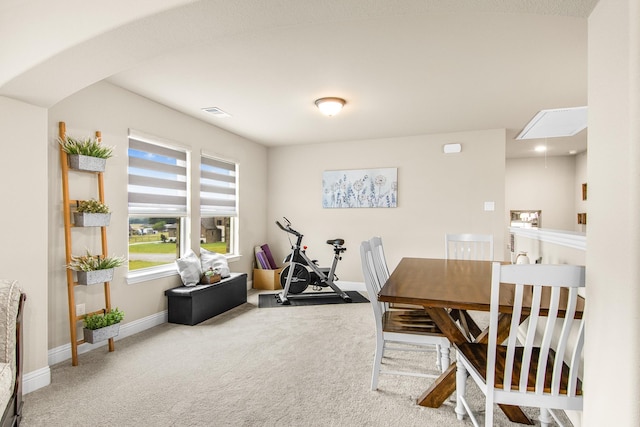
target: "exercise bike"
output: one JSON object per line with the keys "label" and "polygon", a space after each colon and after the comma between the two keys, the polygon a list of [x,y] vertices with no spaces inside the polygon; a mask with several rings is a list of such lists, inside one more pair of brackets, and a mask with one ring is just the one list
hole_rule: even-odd
{"label": "exercise bike", "polygon": [[[346,302],[352,302],[351,298],[333,282],[338,279],[335,273],[338,262],[341,258],[341,254],[346,251],[343,239],[329,239],[326,243],[333,246],[334,256],[331,268],[322,268],[317,265],[317,261],[309,259],[306,253],[306,246],[301,248],[303,235],[292,228],[289,220],[284,216],[285,227],[278,220],[276,223],[280,229],[297,237],[296,243],[292,245],[292,251],[284,260],[288,265],[281,271],[280,280],[283,291],[276,295],[279,304],[290,305],[290,299],[306,290],[310,284],[314,290],[320,290],[324,287],[329,287]],[[321,294],[312,294],[300,295],[297,297],[311,297],[319,295],[325,296],[326,292]]]}

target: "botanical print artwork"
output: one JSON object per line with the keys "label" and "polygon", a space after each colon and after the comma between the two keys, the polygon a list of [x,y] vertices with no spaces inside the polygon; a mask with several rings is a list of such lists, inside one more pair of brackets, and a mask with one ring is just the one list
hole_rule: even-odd
{"label": "botanical print artwork", "polygon": [[381,168],[379,169],[345,170],[339,171],[324,171],[323,176],[323,208],[392,208],[397,207],[397,168]]}

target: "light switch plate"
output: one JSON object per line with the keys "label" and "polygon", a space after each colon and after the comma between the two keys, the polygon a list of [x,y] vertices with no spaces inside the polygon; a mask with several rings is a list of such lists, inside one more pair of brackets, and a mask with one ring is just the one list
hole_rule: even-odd
{"label": "light switch plate", "polygon": [[494,211],[495,209],[495,202],[491,201],[489,202],[484,202],[484,210],[487,211]]}

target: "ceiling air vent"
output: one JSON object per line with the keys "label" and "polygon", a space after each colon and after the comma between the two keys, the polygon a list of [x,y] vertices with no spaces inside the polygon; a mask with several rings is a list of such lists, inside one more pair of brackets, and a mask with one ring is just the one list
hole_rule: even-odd
{"label": "ceiling air vent", "polygon": [[232,116],[221,109],[217,107],[210,107],[208,108],[202,108],[202,110],[215,116],[219,118],[225,118],[230,117]]}

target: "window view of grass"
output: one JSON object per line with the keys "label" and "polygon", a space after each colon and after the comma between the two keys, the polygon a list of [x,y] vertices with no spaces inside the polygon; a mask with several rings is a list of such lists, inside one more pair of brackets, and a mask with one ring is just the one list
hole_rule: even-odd
{"label": "window view of grass", "polygon": [[[160,221],[149,218],[135,218],[131,217],[129,228],[129,258],[128,267],[130,271],[163,265],[172,264],[179,255],[178,242],[177,238],[179,219],[167,219]],[[203,236],[200,241],[200,246],[210,251],[224,254],[228,253],[228,243],[220,241],[208,243]]]}
{"label": "window view of grass", "polygon": [[[150,234],[134,234],[129,236],[129,270],[135,270],[173,263],[177,257],[178,252],[176,239],[167,237],[167,233],[157,232],[156,233],[150,232]],[[224,242],[215,242],[211,243],[202,243],[199,245],[209,251],[223,254],[227,253],[227,244]]]}

